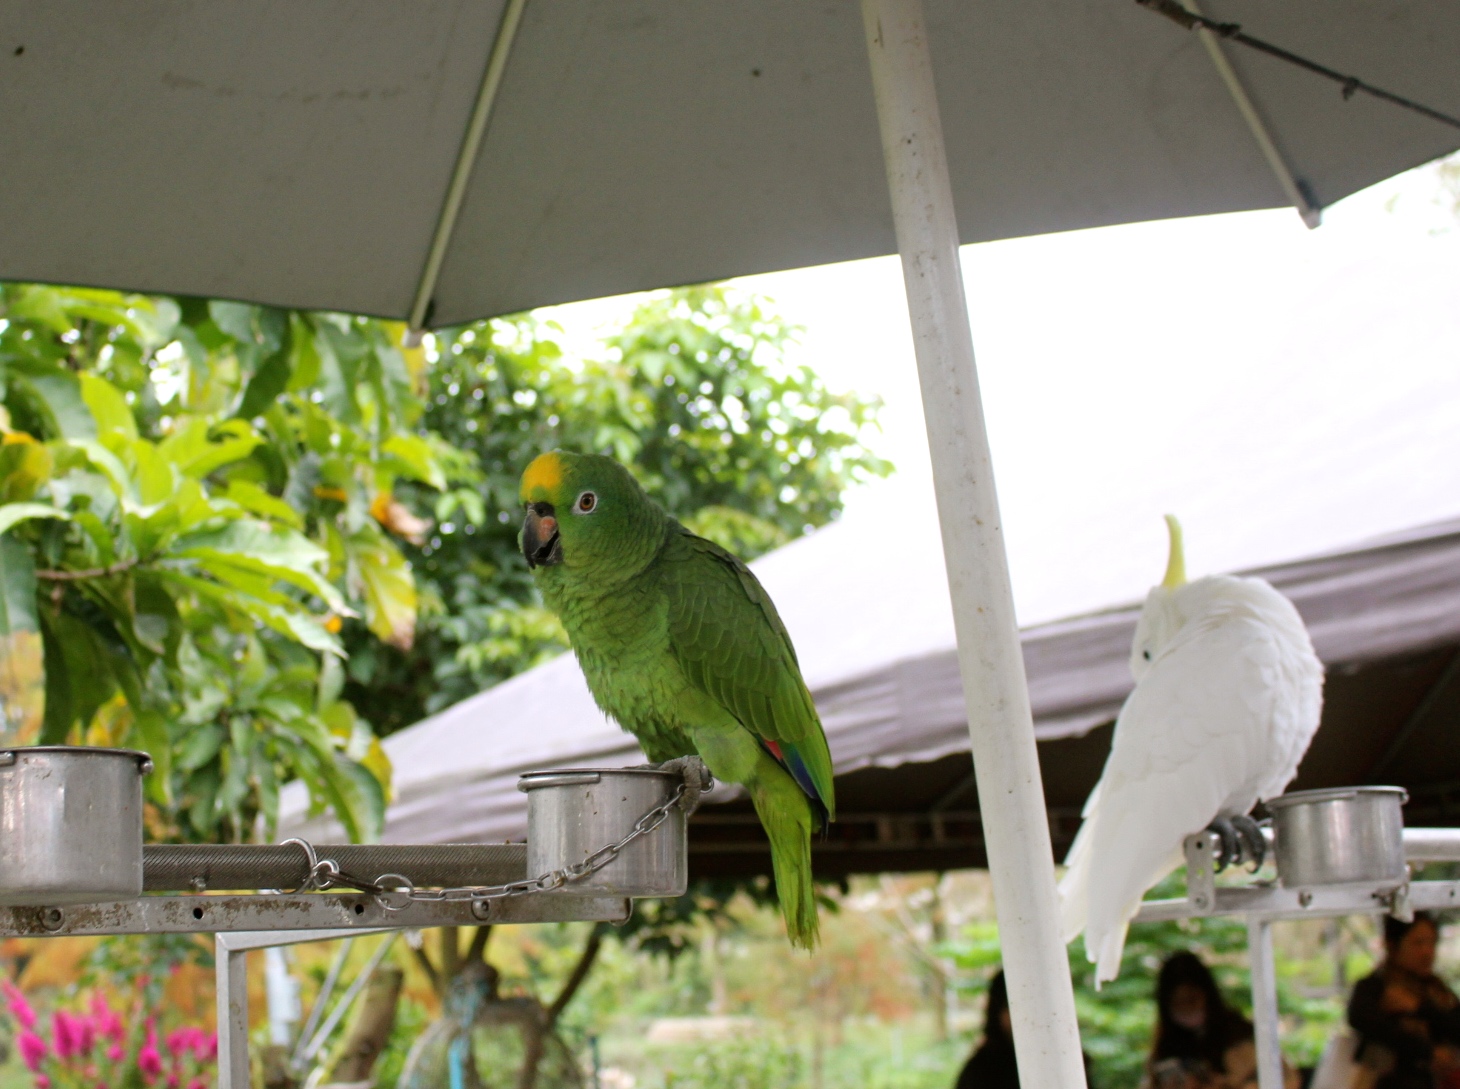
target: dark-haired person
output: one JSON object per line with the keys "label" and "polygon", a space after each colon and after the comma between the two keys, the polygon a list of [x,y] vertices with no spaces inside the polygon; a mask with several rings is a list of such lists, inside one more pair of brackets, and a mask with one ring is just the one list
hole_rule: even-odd
{"label": "dark-haired person", "polygon": [[[1158,1022],[1144,1087],[1151,1089],[1255,1089],[1257,1084],[1256,1057],[1253,1024],[1224,1000],[1209,969],[1194,953],[1182,952],[1171,955],[1163,964],[1157,980]],[[1297,1073],[1284,1066],[1284,1089],[1295,1089],[1301,1083]]]}
{"label": "dark-haired person", "polygon": [[[954,1089],[1020,1089],[1005,976],[1001,969],[990,982],[987,1004],[983,1041],[961,1070]],[[1086,1085],[1092,1089],[1089,1058],[1085,1055]]]}
{"label": "dark-haired person", "polygon": [[1380,1073],[1375,1089],[1460,1089],[1460,999],[1433,973],[1439,929],[1433,917],[1418,912],[1408,924],[1387,916],[1384,921],[1385,958],[1375,971],[1356,984],[1348,1007],[1348,1021],[1360,1038],[1355,1060]]}
{"label": "dark-haired person", "polygon": [[1004,971],[1000,970],[992,979],[989,987],[983,1041],[964,1066],[958,1077],[955,1089],[1018,1089],[1019,1083]]}

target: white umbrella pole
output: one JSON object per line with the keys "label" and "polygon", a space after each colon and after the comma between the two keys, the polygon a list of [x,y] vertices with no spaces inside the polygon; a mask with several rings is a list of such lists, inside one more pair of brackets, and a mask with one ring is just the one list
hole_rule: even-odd
{"label": "white umbrella pole", "polygon": [[1002,536],[958,252],[958,237],[937,102],[920,0],[863,0],[863,13],[898,243],[901,254],[921,385],[985,838],[995,895],[1021,1084],[1028,1089],[1076,1089],[1085,1081],[1066,952],[1059,931],[1053,860],[1025,675]]}

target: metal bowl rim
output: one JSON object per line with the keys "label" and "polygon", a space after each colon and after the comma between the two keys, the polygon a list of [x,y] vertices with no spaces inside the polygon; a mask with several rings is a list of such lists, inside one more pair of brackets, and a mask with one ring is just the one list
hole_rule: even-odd
{"label": "metal bowl rim", "polygon": [[39,745],[0,747],[0,755],[11,754],[19,755],[25,753],[39,752],[65,754],[98,754],[129,757],[138,762],[141,774],[145,775],[153,771],[154,763],[149,753],[139,750],[93,746]]}
{"label": "metal bowl rim", "polygon": [[1404,788],[1396,786],[1366,786],[1315,789],[1290,793],[1268,800],[1264,803],[1269,810],[1281,809],[1296,805],[1348,800],[1363,795],[1399,795],[1401,805],[1408,801],[1408,794]]}
{"label": "metal bowl rim", "polygon": [[535,771],[524,773],[519,776],[519,784],[532,785],[533,780],[550,777],[591,774],[603,776],[613,775],[658,776],[673,780],[683,778],[678,772],[671,770],[664,770],[656,768],[571,768]]}

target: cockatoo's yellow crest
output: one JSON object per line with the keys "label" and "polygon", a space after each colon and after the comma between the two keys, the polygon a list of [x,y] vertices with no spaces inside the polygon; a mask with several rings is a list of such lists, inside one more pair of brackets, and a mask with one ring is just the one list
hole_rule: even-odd
{"label": "cockatoo's yellow crest", "polygon": [[1168,589],[1175,589],[1185,584],[1187,580],[1184,558],[1183,537],[1180,523],[1174,515],[1168,514],[1164,516],[1169,531],[1170,547],[1168,563],[1162,586]]}
{"label": "cockatoo's yellow crest", "polygon": [[521,496],[524,501],[532,499],[534,495],[543,495],[555,493],[562,483],[563,475],[563,464],[556,452],[548,452],[539,456],[532,461],[524,472],[521,482]]}

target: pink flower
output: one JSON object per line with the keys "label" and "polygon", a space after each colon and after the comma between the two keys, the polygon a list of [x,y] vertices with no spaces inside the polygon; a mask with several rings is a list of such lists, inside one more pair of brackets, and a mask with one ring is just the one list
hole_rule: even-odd
{"label": "pink flower", "polygon": [[163,1069],[163,1061],[156,1047],[151,1043],[146,1043],[139,1051],[137,1057],[137,1066],[147,1083],[151,1084],[161,1073]]}
{"label": "pink flower", "polygon": [[196,1076],[188,1082],[187,1089],[209,1089],[208,1083],[202,1076]]}
{"label": "pink flower", "polygon": [[50,1089],[51,1079],[46,1075],[42,1074],[38,1074],[34,1080],[35,1089]]}
{"label": "pink flower", "polygon": [[0,981],[0,987],[3,991],[12,1014],[24,1029],[33,1029],[37,1018],[35,1013],[20,990],[8,980]]}
{"label": "pink flower", "polygon": [[49,1048],[45,1041],[28,1028],[23,1028],[18,1037],[18,1047],[23,1060],[28,1069],[34,1072],[38,1071],[41,1064],[48,1055]]}
{"label": "pink flower", "polygon": [[119,1062],[123,1060],[125,1056],[125,1048],[119,1043],[114,1043],[107,1049],[107,1057],[112,1062]]}
{"label": "pink flower", "polygon": [[218,1035],[215,1030],[203,1038],[195,1051],[196,1056],[200,1062],[211,1062],[216,1060],[218,1045]]}
{"label": "pink flower", "polygon": [[68,1060],[79,1051],[79,1041],[73,1025],[73,1017],[64,1010],[56,1010],[52,1017],[52,1037],[57,1057],[63,1061]]}
{"label": "pink flower", "polygon": [[175,1071],[168,1076],[166,1080],[167,1089],[180,1089],[181,1080],[179,1075]]}

